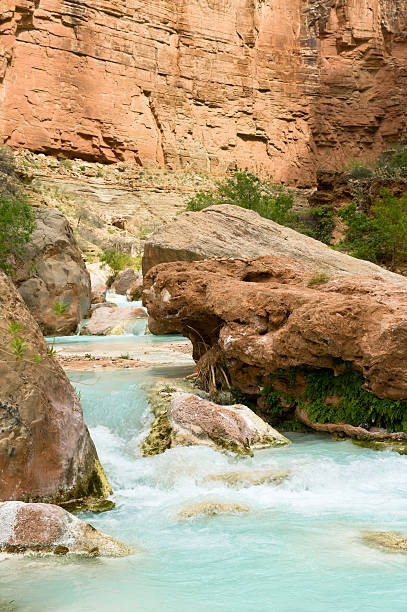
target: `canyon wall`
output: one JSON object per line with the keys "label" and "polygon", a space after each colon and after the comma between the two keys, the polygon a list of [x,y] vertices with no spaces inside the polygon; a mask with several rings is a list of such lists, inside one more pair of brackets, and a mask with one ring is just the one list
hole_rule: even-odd
{"label": "canyon wall", "polygon": [[1,0],[0,31],[0,141],[14,147],[25,147],[34,151],[108,162],[123,160],[145,165],[164,164],[171,168],[201,168],[219,174],[235,163],[241,166],[253,165],[271,172],[276,179],[302,186],[313,184],[318,166],[339,167],[352,157],[374,159],[388,142],[396,140],[406,128],[407,92],[407,7],[404,0],[187,0]]}

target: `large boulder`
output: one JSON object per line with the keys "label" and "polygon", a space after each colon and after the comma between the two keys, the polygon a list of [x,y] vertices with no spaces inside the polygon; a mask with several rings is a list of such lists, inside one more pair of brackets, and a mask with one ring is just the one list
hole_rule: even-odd
{"label": "large boulder", "polygon": [[10,553],[23,553],[27,552],[64,554],[77,554],[89,556],[109,556],[118,557],[130,554],[130,549],[125,545],[110,536],[103,534],[87,523],[79,519],[60,507],[52,504],[38,503],[26,503],[18,501],[8,501],[0,504],[0,551]]}
{"label": "large boulder", "polygon": [[142,444],[141,449],[143,455],[154,455],[176,446],[202,445],[243,454],[251,453],[254,449],[283,446],[291,442],[269,425],[246,406],[241,404],[227,405],[220,405],[191,393],[176,392],[168,395],[160,405],[154,409],[155,419],[149,434]]}
{"label": "large boulder", "polygon": [[112,307],[101,305],[93,310],[90,320],[85,323],[81,329],[81,335],[106,335],[110,334],[117,335],[121,335],[125,333],[131,333],[132,328],[137,320],[147,318],[147,314],[143,308],[135,306],[121,307]]}
{"label": "large boulder", "polygon": [[[231,260],[168,263],[156,266],[145,277],[144,301],[149,313],[149,328],[154,333],[177,331],[191,339],[201,379],[210,391],[218,383],[226,387],[235,386],[242,392],[262,399],[264,408],[280,410],[298,407],[297,417],[313,401],[318,390],[318,381],[314,381],[314,388],[306,392],[309,372],[316,371],[325,377],[321,382],[321,393],[325,390],[327,408],[325,424],[330,417],[341,416],[353,398],[347,396],[347,406],[341,402],[343,394],[354,392],[354,416],[348,423],[365,429],[375,424],[378,429],[400,427],[405,431],[407,426],[407,404],[402,400],[407,400],[407,289],[378,277],[315,276],[306,268],[288,258],[268,256],[247,261]],[[340,382],[342,386],[339,397],[328,397],[330,388],[338,387]],[[378,398],[389,401],[377,405]],[[401,438],[407,439],[406,433],[400,433]]]}
{"label": "large boulder", "polygon": [[105,498],[111,491],[87,428],[84,423],[81,405],[75,392],[64,372],[49,352],[40,330],[13,284],[4,274],[0,272],[0,501],[8,500],[41,501],[61,503],[71,499]]}
{"label": "large boulder", "polygon": [[231,205],[211,206],[199,212],[187,212],[178,216],[172,221],[156,230],[146,241],[143,259],[143,274],[159,263],[178,261],[195,261],[216,258],[230,258],[247,259],[267,255],[284,256],[296,260],[309,272],[340,276],[347,275],[361,275],[382,278],[407,287],[407,278],[390,272],[370,262],[360,260],[334,250],[320,242],[262,217],[256,212]]}
{"label": "large boulder", "polygon": [[112,285],[112,289],[117,293],[122,295],[126,295],[126,292],[138,281],[140,276],[139,272],[132,268],[128,268],[118,273],[116,279]]}
{"label": "large boulder", "polygon": [[29,309],[45,335],[58,334],[68,334],[76,330],[78,324],[87,314],[90,304],[90,278],[68,221],[64,215],[57,210],[49,208],[36,208],[35,212],[37,225],[22,259],[18,260],[13,269],[13,279]]}

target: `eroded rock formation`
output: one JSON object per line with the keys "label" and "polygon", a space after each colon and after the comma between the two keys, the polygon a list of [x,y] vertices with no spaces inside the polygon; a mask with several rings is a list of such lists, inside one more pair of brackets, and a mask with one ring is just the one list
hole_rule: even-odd
{"label": "eroded rock formation", "polygon": [[75,554],[90,556],[107,556],[120,557],[130,554],[130,549],[120,542],[111,537],[100,532],[89,524],[77,518],[60,507],[52,504],[36,503],[27,503],[16,501],[8,501],[0,504],[0,551],[11,553],[24,553],[28,552],[53,553],[58,555]]}
{"label": "eroded rock formation", "polygon": [[6,0],[1,23],[0,74],[2,107],[0,113],[0,139],[13,147],[26,147],[36,151],[103,161],[131,160],[143,164],[166,164],[174,169],[189,166],[223,172],[230,164],[259,165],[273,173],[276,179],[307,185],[312,184],[318,164],[339,167],[350,156],[376,157],[385,142],[396,138],[406,129],[407,69],[406,51],[407,9],[403,0],[193,0],[187,3],[167,0],[78,3],[74,1]]}
{"label": "eroded rock formation", "polygon": [[35,208],[35,214],[37,226],[33,233],[22,258],[18,259],[13,269],[13,280],[29,309],[45,335],[57,334],[62,335],[75,331],[79,323],[86,315],[89,309],[91,296],[90,277],[68,221],[62,213],[53,208]]}
{"label": "eroded rock formation", "polygon": [[[178,262],[158,265],[145,276],[144,302],[150,312],[149,327],[154,334],[177,330],[191,339],[199,373],[207,388],[215,390],[215,378],[223,388],[234,387],[260,401],[259,407],[272,407],[278,401],[278,411],[294,407],[306,409],[313,398],[305,394],[310,383],[306,373],[312,371],[350,378],[333,379],[341,382],[341,394],[335,398],[333,381],[320,383],[329,390],[320,399],[328,405],[323,423],[330,422],[325,416],[343,413],[342,394],[352,386],[355,390],[354,407],[351,398],[347,398],[346,409],[354,412],[352,424],[368,430],[372,424],[387,428],[387,423],[406,428],[407,403],[371,405],[372,397],[398,401],[407,399],[407,369],[405,363],[407,348],[407,288],[377,277],[355,276],[326,278],[316,275],[289,258],[267,256],[247,261],[235,260],[210,260],[190,263]],[[367,397],[358,395],[362,384]],[[280,381],[271,378],[278,373],[282,374]],[[366,408],[365,413],[358,410],[362,403]],[[407,435],[401,432],[399,438],[405,440]],[[270,392],[264,394],[267,384]]]}
{"label": "eroded rock formation", "polygon": [[82,408],[73,388],[62,369],[49,353],[41,332],[14,286],[4,274],[0,272],[0,500],[43,501],[61,503],[71,499],[105,498],[111,491],[100,463],[93,443],[83,420]]}
{"label": "eroded rock formation", "polygon": [[370,262],[359,260],[334,250],[320,242],[262,217],[257,212],[230,205],[208,207],[200,212],[190,212],[179,215],[174,220],[155,231],[146,242],[143,259],[143,270],[144,274],[151,268],[159,263],[175,261],[193,261],[221,257],[244,259],[265,255],[276,255],[289,257],[297,261],[310,272],[328,275],[361,275],[382,278],[407,287],[407,278],[390,272]]}

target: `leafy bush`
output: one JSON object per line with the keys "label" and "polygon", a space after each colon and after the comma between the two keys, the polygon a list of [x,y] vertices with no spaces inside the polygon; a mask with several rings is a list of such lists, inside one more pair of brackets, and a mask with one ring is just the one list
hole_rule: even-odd
{"label": "leafy bush", "polygon": [[102,267],[109,266],[113,272],[117,275],[117,273],[127,268],[131,267],[139,269],[141,265],[141,255],[137,255],[135,259],[127,253],[119,251],[112,249],[105,249],[100,259],[101,264],[102,262]]}
{"label": "leafy bush", "polygon": [[398,262],[403,260],[407,255],[407,191],[399,199],[387,190],[382,192],[380,198],[372,208],[372,217],[368,216],[364,211],[358,211],[355,201],[338,213],[348,227],[345,238],[340,245],[351,250],[352,255],[375,262],[387,263],[394,267]]}
{"label": "leafy bush", "polygon": [[0,268],[9,275],[11,272],[11,264],[10,257],[21,256],[35,228],[35,217],[31,206],[24,192],[24,183],[16,168],[13,156],[6,148],[0,148]]}
{"label": "leafy bush", "polygon": [[332,232],[335,226],[334,213],[334,208],[328,205],[324,205],[318,208],[309,208],[306,212],[299,216],[298,231],[310,236],[326,244],[330,243]]}
{"label": "leafy bush", "polygon": [[398,144],[397,143],[393,149],[384,152],[380,157],[377,163],[377,169],[391,176],[397,174],[402,177],[407,177],[407,137],[403,136]]}
{"label": "leafy bush", "polygon": [[197,193],[187,204],[187,211],[199,211],[209,206],[225,204],[231,204],[255,211],[265,218],[270,219],[282,225],[292,225],[295,221],[295,217],[292,212],[293,202],[293,197],[284,191],[282,186],[274,184],[268,180],[264,181],[246,169],[242,170],[236,168],[231,177],[217,182],[215,191],[210,193],[202,192]]}

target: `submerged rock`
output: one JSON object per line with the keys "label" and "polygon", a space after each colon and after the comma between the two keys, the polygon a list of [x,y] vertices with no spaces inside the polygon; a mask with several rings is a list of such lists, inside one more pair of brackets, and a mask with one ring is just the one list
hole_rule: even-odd
{"label": "submerged rock", "polygon": [[35,212],[37,226],[24,253],[24,257],[18,260],[13,268],[13,280],[34,318],[45,335],[57,334],[62,335],[74,332],[80,322],[87,314],[91,301],[90,277],[68,221],[60,211],[48,208],[36,208]]}
{"label": "submerged rock", "polygon": [[146,319],[147,315],[144,309],[140,307],[130,306],[121,308],[119,307],[111,307],[103,305],[92,311],[91,317],[81,329],[80,335],[119,335],[127,333],[136,319]]}
{"label": "submerged rock", "polygon": [[244,454],[250,453],[255,449],[285,445],[291,442],[271,427],[246,406],[238,404],[230,406],[219,405],[190,393],[174,393],[169,405],[157,414],[150,433],[142,445],[142,451],[144,455],[156,454],[173,447],[178,446],[203,445]]}
{"label": "submerged rock", "polygon": [[251,511],[248,506],[239,504],[216,501],[206,501],[188,505],[177,514],[178,518],[182,519],[197,518],[204,516],[215,516],[219,514],[230,513],[243,513]]}
{"label": "submerged rock", "polygon": [[407,553],[407,536],[396,532],[367,532],[363,534],[363,540],[371,546],[376,547],[389,552],[400,552]]}
{"label": "submerged rock", "polygon": [[91,556],[102,556],[119,557],[131,554],[130,548],[113,538],[96,530],[93,526],[79,519],[60,507],[52,504],[38,503],[27,503],[15,501],[8,501],[0,504],[0,551],[10,553],[23,553],[27,552],[46,553],[52,553],[60,555],[71,554],[77,554]]}
{"label": "submerged rock", "polygon": [[273,469],[256,469],[244,471],[244,470],[212,475],[207,478],[207,480],[217,482],[222,482],[231,487],[247,487],[265,484],[273,484],[278,485],[288,479],[290,475],[289,471]]}
{"label": "submerged rock", "polygon": [[14,286],[4,274],[0,272],[0,501],[7,500],[42,501],[57,503],[72,499],[105,498],[110,494],[111,490],[84,421],[80,402],[63,370],[49,352],[41,332]]}

